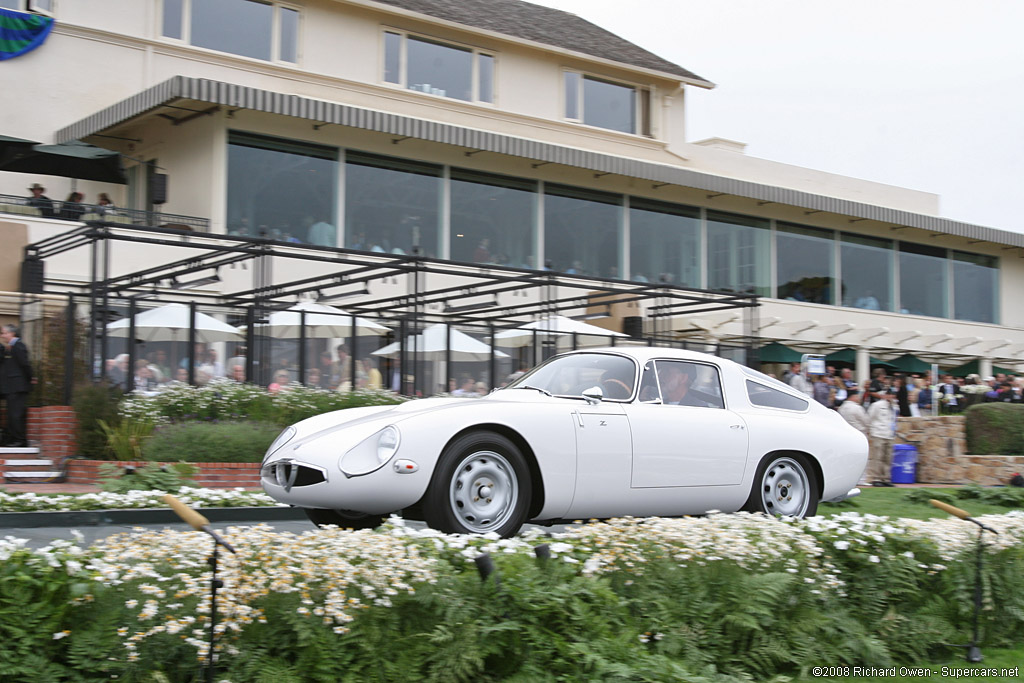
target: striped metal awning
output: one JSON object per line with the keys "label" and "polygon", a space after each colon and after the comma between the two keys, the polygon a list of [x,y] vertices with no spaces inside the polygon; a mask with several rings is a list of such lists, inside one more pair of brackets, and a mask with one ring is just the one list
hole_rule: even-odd
{"label": "striped metal awning", "polygon": [[731,195],[823,212],[888,223],[895,227],[909,227],[1024,249],[1024,234],[796,190],[704,173],[674,166],[596,152],[402,115],[205,79],[176,76],[58,131],[57,142],[84,138],[176,101],[184,100],[287,116],[501,154],[665,184]]}

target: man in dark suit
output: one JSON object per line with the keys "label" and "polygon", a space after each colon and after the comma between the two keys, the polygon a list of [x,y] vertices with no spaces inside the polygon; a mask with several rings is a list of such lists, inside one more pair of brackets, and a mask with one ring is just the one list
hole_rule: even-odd
{"label": "man in dark suit", "polygon": [[4,436],[4,445],[15,447],[24,447],[28,445],[26,427],[28,393],[34,381],[29,360],[27,347],[18,335],[18,329],[13,325],[7,324],[0,327],[0,339],[3,353],[0,365],[0,395],[6,400],[7,412],[7,429]]}

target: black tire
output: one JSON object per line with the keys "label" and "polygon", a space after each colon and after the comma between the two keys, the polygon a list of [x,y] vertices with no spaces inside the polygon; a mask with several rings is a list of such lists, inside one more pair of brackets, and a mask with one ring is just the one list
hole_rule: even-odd
{"label": "black tire", "polygon": [[304,508],[305,513],[311,522],[320,527],[333,525],[346,529],[372,529],[381,525],[383,521],[383,515],[373,515],[344,510],[340,510],[313,508]]}
{"label": "black tire", "polygon": [[430,527],[446,533],[483,533],[494,532],[503,537],[510,537],[516,534],[527,518],[532,492],[528,463],[519,450],[507,437],[491,432],[481,431],[466,434],[453,441],[441,455],[424,498],[423,512],[425,520]]}
{"label": "black tire", "polygon": [[795,453],[779,453],[766,455],[759,463],[744,510],[782,516],[791,516],[802,518],[815,516],[819,502],[819,484],[816,471],[806,455]]}

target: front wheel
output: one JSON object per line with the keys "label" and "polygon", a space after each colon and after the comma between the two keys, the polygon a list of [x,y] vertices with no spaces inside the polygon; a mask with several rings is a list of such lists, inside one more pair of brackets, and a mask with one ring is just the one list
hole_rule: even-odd
{"label": "front wheel", "polygon": [[526,520],[531,496],[531,482],[527,462],[515,444],[505,437],[491,432],[473,432],[458,438],[441,454],[424,501],[424,517],[430,527],[448,533],[469,533],[480,534],[493,532],[503,537],[513,536]]}
{"label": "front wheel", "polygon": [[800,519],[815,515],[819,503],[817,475],[806,456],[799,454],[778,454],[766,456],[759,464],[745,509],[751,511],[774,515],[795,517]]}
{"label": "front wheel", "polygon": [[381,525],[383,521],[383,515],[373,515],[344,510],[312,508],[304,508],[305,513],[311,522],[320,527],[332,525],[347,529],[372,529]]}

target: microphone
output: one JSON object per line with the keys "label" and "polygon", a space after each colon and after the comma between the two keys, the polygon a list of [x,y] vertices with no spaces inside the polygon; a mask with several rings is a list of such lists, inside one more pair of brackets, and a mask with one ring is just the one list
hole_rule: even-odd
{"label": "microphone", "polygon": [[969,515],[971,514],[964,510],[935,499],[929,499],[931,505],[961,519],[975,523],[980,527],[993,533],[999,535],[996,530],[981,523]]}
{"label": "microphone", "polygon": [[207,533],[214,539],[216,543],[221,545],[232,553],[236,553],[234,548],[214,531],[210,528],[208,519],[183,503],[171,494],[164,494],[163,499],[183,521],[189,524],[193,529]]}

